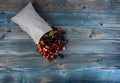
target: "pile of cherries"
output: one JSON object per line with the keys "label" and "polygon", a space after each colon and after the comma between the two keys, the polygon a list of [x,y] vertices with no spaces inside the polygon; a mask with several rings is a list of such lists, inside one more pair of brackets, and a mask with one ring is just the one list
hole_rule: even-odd
{"label": "pile of cherries", "polygon": [[42,54],[44,56],[42,57],[49,60],[49,62],[51,62],[58,57],[64,58],[64,56],[58,52],[61,50],[65,51],[63,50],[65,50],[65,46],[67,43],[67,42],[64,37],[63,34],[64,36],[65,32],[57,29],[57,28],[54,27],[53,30],[50,31],[44,35],[42,37],[40,40],[38,46],[37,44],[38,49],[38,53]]}

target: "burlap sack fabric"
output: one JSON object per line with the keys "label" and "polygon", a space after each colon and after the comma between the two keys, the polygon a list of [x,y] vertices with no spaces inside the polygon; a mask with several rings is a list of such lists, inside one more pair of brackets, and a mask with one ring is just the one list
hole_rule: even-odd
{"label": "burlap sack fabric", "polygon": [[41,18],[43,17],[40,17],[33,7],[31,2],[29,3],[28,4],[28,5],[23,8],[17,15],[11,18],[11,20],[19,25],[29,36],[33,39],[36,44],[38,44],[41,37],[46,33],[52,30],[52,28]]}

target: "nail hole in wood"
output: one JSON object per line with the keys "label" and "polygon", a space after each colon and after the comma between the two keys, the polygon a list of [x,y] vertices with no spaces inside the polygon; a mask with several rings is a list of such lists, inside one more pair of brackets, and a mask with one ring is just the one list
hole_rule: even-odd
{"label": "nail hole in wood", "polygon": [[64,4],[63,3],[63,7],[66,7],[68,5]]}
{"label": "nail hole in wood", "polygon": [[104,61],[102,60],[104,59],[100,59],[96,60],[96,62]]}
{"label": "nail hole in wood", "polygon": [[92,38],[92,35],[89,35],[89,38]]}
{"label": "nail hole in wood", "polygon": [[48,6],[48,4],[45,4],[45,6]]}
{"label": "nail hole in wood", "polygon": [[103,23],[100,23],[101,26],[103,26]]}
{"label": "nail hole in wood", "polygon": [[64,70],[63,74],[67,73],[65,72]]}
{"label": "nail hole in wood", "polygon": [[6,63],[5,61],[4,63]]}
{"label": "nail hole in wood", "polygon": [[3,12],[1,12],[1,14],[6,14]]}
{"label": "nail hole in wood", "polygon": [[86,6],[83,6],[83,9],[86,9]]}
{"label": "nail hole in wood", "polygon": [[58,64],[61,65],[62,65],[62,63]]}

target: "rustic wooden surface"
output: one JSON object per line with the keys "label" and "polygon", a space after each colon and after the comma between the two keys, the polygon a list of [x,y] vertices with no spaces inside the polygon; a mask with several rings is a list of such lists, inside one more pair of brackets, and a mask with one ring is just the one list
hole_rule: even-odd
{"label": "rustic wooden surface", "polygon": [[[0,0],[0,83],[119,83],[120,81],[120,0]],[[65,59],[58,59],[51,63],[43,59],[36,51],[36,46],[30,37],[17,25],[12,22],[10,18],[19,12],[29,1],[32,1],[35,8],[38,13],[49,23],[65,31],[66,31],[65,37],[68,39],[68,43],[66,47],[66,51],[60,51],[65,55]]]}

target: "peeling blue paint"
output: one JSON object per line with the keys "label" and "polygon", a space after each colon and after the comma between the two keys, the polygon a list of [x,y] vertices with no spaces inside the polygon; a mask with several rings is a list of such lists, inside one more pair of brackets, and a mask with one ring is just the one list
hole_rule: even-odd
{"label": "peeling blue paint", "polygon": [[[55,11],[53,12],[47,12],[45,8],[45,12],[40,12],[39,13],[46,21],[53,25],[58,26],[62,26],[60,27],[66,26],[70,29],[65,30],[71,30],[67,32],[68,36],[66,36],[69,40],[68,44],[66,46],[66,51],[61,51],[60,53],[64,54],[66,58],[62,59],[58,59],[54,62],[52,63],[48,63],[43,59],[41,55],[36,52],[36,46],[32,40],[33,39],[5,39],[6,33],[10,33],[14,37],[17,32],[20,33],[19,32],[14,29],[10,30],[11,29],[6,29],[2,26],[5,26],[15,28],[11,26],[16,26],[16,24],[11,21],[10,18],[16,14],[18,12],[14,12],[0,11],[0,29],[0,43],[0,56],[1,54],[0,61],[0,83],[55,83],[120,83],[120,38],[119,40],[120,34],[119,28],[120,24],[120,15],[119,11],[120,1],[118,0],[83,0],[80,1],[83,3],[78,3],[76,2],[81,0],[79,0],[66,0],[46,0],[44,1],[48,4],[42,3],[44,4],[39,7],[43,7],[43,11],[44,11],[44,8],[51,7],[52,7],[50,11]],[[13,4],[17,3],[18,4],[18,0],[8,0],[8,4],[9,2]],[[69,28],[72,26],[77,26],[78,29],[79,27],[79,31],[75,32],[74,28]],[[21,0],[19,3],[22,7],[22,4],[27,2],[30,0],[24,1]],[[82,28],[86,28],[88,29],[82,32]],[[76,9],[74,8],[79,8],[74,11],[72,11],[72,9]],[[9,6],[11,7],[9,11],[11,11],[13,6]],[[77,36],[79,35],[83,35],[86,34],[86,36]],[[13,31],[16,31],[16,33],[13,35]],[[49,2],[50,4],[55,6],[49,6]],[[98,7],[94,8],[98,3]],[[85,38],[81,39],[81,37],[86,37],[86,40]],[[2,0],[0,0],[0,2],[5,2]],[[104,27],[107,30],[103,30]],[[56,8],[54,10],[54,7],[58,7]],[[65,9],[60,9],[62,8],[67,8]],[[116,25],[118,27],[113,27]],[[43,0],[40,0],[37,2],[41,1]],[[94,26],[94,30],[92,29]],[[112,29],[108,29],[111,28],[112,26]],[[79,37],[79,39],[76,38]],[[62,12],[57,12],[60,11]],[[68,12],[71,11],[73,12]],[[78,30],[77,28],[76,31]],[[87,30],[90,29],[89,31]],[[97,38],[98,35],[98,40]],[[57,65],[60,64],[62,65]]]}
{"label": "peeling blue paint", "polygon": [[5,12],[0,12],[0,26],[5,25],[10,25],[10,24],[9,21],[10,23],[10,18],[7,16]]}
{"label": "peeling blue paint", "polygon": [[[99,25],[103,20],[104,22],[103,21],[104,26],[106,24],[112,24],[110,25],[118,24],[119,26],[119,22],[116,20],[119,20],[119,16],[120,18],[119,14],[114,14],[104,13],[98,14],[100,13],[59,13],[45,12],[41,12],[40,15],[48,22],[53,25],[60,26],[99,26]],[[1,14],[0,12],[0,19],[1,17],[0,21],[0,25],[12,25],[15,23],[11,22],[10,17],[7,17],[7,14],[6,14],[2,12]]]}

